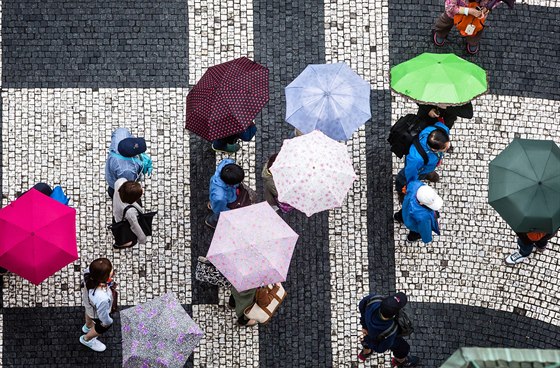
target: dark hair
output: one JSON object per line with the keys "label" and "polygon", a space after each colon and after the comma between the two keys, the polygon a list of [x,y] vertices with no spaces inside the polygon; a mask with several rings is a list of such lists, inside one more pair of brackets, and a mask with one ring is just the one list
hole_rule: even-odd
{"label": "dark hair", "polygon": [[125,203],[132,204],[139,200],[143,192],[140,183],[133,181],[125,181],[120,187],[118,191],[120,199]]}
{"label": "dark hair", "polygon": [[271,155],[267,162],[267,169],[270,169],[271,165],[272,166],[276,159],[278,155],[278,153],[274,153],[276,154]]}
{"label": "dark hair", "polygon": [[112,263],[106,258],[99,258],[91,262],[89,266],[89,273],[84,274],[85,280],[85,285],[87,289],[95,289],[101,283],[105,283],[108,281],[111,272],[113,268]]}
{"label": "dark hair", "polygon": [[443,130],[437,129],[436,129],[429,134],[427,141],[428,146],[433,149],[436,150],[440,150],[444,149],[446,144],[450,141],[449,137]]}
{"label": "dark hair", "polygon": [[232,163],[233,164],[228,164],[223,167],[220,173],[220,177],[226,184],[231,185],[235,185],[241,183],[243,180],[245,175],[244,171],[241,167],[237,165]]}

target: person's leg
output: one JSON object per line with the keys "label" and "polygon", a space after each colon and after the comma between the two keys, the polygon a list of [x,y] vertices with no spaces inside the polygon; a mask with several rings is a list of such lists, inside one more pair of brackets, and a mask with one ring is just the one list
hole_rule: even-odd
{"label": "person's leg", "polygon": [[484,30],[483,29],[480,31],[472,36],[467,36],[465,37],[467,44],[474,48],[474,47],[478,47],[479,44],[483,34]]}
{"label": "person's leg", "polygon": [[254,124],[252,124],[241,133],[239,135],[239,139],[246,142],[251,141],[256,134],[257,130],[256,125]]}
{"label": "person's leg", "polygon": [[212,144],[213,149],[218,150],[225,150],[227,147],[227,141],[226,143],[224,139],[217,139],[213,141]]}
{"label": "person's leg", "polygon": [[406,185],[407,183],[405,174],[404,169],[401,169],[398,173],[395,179],[395,192],[396,190],[398,196],[399,202],[400,204],[404,200],[404,196],[403,189]]}
{"label": "person's leg", "polygon": [[211,215],[207,216],[207,218],[205,220],[205,224],[210,227],[214,229],[216,228],[219,218],[219,213],[212,213]]}
{"label": "person's leg", "polygon": [[517,241],[519,248],[519,250],[512,253],[505,259],[505,263],[509,265],[514,265],[523,262],[532,252],[534,248],[534,243],[532,242],[528,243],[524,243],[519,237]]}
{"label": "person's leg", "polygon": [[404,221],[402,215],[402,209],[398,211],[394,214],[393,218],[398,222],[401,223],[405,222]]}
{"label": "person's leg", "polygon": [[407,240],[413,242],[421,239],[421,234],[413,231],[410,231],[408,235],[407,236]]}
{"label": "person's leg", "polygon": [[448,16],[444,11],[437,19],[432,27],[432,31],[434,35],[434,42],[439,46],[443,45],[447,36],[451,30],[454,24],[453,19]]}
{"label": "person's leg", "polygon": [[541,252],[545,249],[548,243],[548,239],[546,237],[545,240],[540,240],[534,243],[538,251]]}
{"label": "person's leg", "polygon": [[524,243],[519,237],[517,241],[519,248],[519,252],[522,257],[527,257],[533,252],[535,243],[531,242],[532,243]]}

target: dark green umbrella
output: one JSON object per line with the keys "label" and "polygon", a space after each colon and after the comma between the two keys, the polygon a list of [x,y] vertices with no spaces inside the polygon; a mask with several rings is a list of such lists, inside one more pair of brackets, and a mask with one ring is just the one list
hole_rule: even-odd
{"label": "dark green umbrella", "polygon": [[490,162],[489,171],[489,190],[488,199],[489,203],[516,232],[524,232],[537,231],[549,233],[554,233],[560,226],[560,149],[553,141],[540,140],[515,139],[495,158]]}

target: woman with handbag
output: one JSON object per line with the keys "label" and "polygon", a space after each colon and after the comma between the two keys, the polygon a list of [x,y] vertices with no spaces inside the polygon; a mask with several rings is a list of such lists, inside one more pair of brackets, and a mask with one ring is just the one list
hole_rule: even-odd
{"label": "woman with handbag", "polygon": [[104,333],[111,327],[113,320],[110,315],[113,309],[113,301],[114,301],[112,285],[113,285],[112,277],[114,276],[113,266],[109,260],[105,258],[100,258],[93,261],[90,265],[84,272],[84,278],[82,284],[82,298],[85,309],[85,324],[82,328],[83,335],[79,339],[82,344],[97,352],[102,352],[106,350],[106,345],[98,341],[97,337]]}
{"label": "woman with handbag", "polygon": [[137,239],[121,244],[115,244],[112,246],[116,249],[122,249],[134,246],[137,242],[141,244],[145,244],[147,240],[147,237],[139,223],[138,218],[138,214],[144,213],[144,209],[137,203],[140,199],[144,191],[140,184],[140,183],[122,178],[115,181],[115,190],[118,195],[113,195],[113,216],[114,222],[119,222],[126,219],[130,225],[130,229]]}
{"label": "woman with handbag", "polygon": [[[455,23],[455,16],[461,16],[470,17],[480,23],[483,23],[490,10],[486,7],[492,0],[481,0],[477,1],[463,0],[445,0],[445,10],[438,18],[432,28],[433,40],[436,46],[443,46],[448,35]],[[482,29],[465,33],[466,47],[467,52],[472,55],[477,54],[479,50],[479,43],[483,33],[483,27]],[[493,7],[498,3],[496,2]]]}
{"label": "woman with handbag", "polygon": [[278,153],[275,153],[270,157],[266,163],[263,168],[262,174],[264,194],[265,199],[275,210],[280,209],[283,213],[287,213],[293,210],[293,207],[286,203],[280,202],[278,200],[278,194],[270,168],[274,163]]}

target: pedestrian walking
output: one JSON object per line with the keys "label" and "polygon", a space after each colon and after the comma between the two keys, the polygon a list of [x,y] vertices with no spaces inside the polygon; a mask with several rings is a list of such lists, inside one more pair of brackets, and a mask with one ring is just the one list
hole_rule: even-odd
{"label": "pedestrian walking", "polygon": [[514,265],[522,262],[526,260],[531,254],[535,248],[540,252],[544,252],[548,243],[550,239],[557,235],[558,231],[550,234],[543,232],[527,232],[523,233],[517,232],[516,234],[518,237],[517,242],[519,247],[518,251],[514,252],[505,259],[505,263],[509,265]]}
{"label": "pedestrian walking", "polygon": [[237,198],[237,190],[245,176],[244,170],[239,165],[235,164],[235,160],[227,158],[221,161],[218,165],[214,174],[210,179],[209,198],[209,208],[214,212],[205,219],[205,224],[214,229],[217,225],[220,213],[229,210],[228,204],[235,202]]}
{"label": "pedestrian walking", "polygon": [[410,350],[410,346],[402,336],[399,336],[399,328],[395,326],[395,318],[400,311],[407,303],[407,295],[401,292],[399,292],[391,296],[383,297],[374,293],[367,296],[362,299],[359,304],[360,320],[363,335],[362,344],[363,348],[357,357],[361,360],[364,361],[374,353],[383,353],[391,349],[393,356],[391,363],[391,367],[413,367],[417,366],[419,362],[419,358],[415,356],[409,355]]}
{"label": "pedestrian walking", "polygon": [[106,345],[99,341],[98,337],[107,331],[113,323],[113,319],[110,314],[112,309],[113,301],[113,296],[111,288],[113,281],[114,271],[111,262],[106,258],[98,258],[92,262],[84,272],[84,278],[82,284],[82,299],[85,310],[85,323],[82,327],[82,331],[85,335],[80,336],[80,343],[97,352],[102,352],[106,350]]}
{"label": "pedestrian walking", "polygon": [[143,174],[151,174],[151,161],[147,155],[142,155],[146,150],[146,143],[144,138],[139,138],[133,137],[129,130],[125,128],[118,128],[112,134],[111,144],[106,162],[105,173],[106,179],[108,186],[108,194],[112,199],[115,191],[115,183],[119,178],[124,178],[130,181],[139,181]]}
{"label": "pedestrian walking", "polygon": [[122,249],[131,247],[138,243],[142,246],[146,244],[147,237],[139,223],[138,219],[138,215],[145,212],[140,203],[140,199],[144,192],[143,188],[139,182],[127,180],[126,178],[120,178],[115,183],[115,191],[119,194],[113,196],[113,223],[126,219],[130,225],[130,228],[138,240],[134,241],[131,241],[124,244],[115,244],[112,246],[116,249]]}
{"label": "pedestrian walking", "polygon": [[443,104],[434,105],[430,104],[418,104],[417,116],[424,121],[431,124],[435,124],[442,119],[444,124],[450,129],[452,128],[458,117],[468,119],[472,119],[473,115],[473,107],[471,102],[460,106],[450,106]]}
{"label": "pedestrian walking", "polygon": [[214,140],[212,143],[212,148],[214,151],[228,153],[233,153],[237,152],[240,148],[240,146],[237,142],[240,140],[246,142],[251,141],[256,134],[257,130],[255,123],[253,123],[240,133],[223,138]]}
{"label": "pedestrian walking", "polygon": [[235,310],[236,316],[238,317],[237,322],[239,326],[251,327],[257,324],[257,320],[250,319],[245,316],[245,309],[253,305],[255,301],[257,288],[250,289],[242,292],[238,292],[233,286],[231,289],[231,294],[228,303],[229,308]]}
{"label": "pedestrian walking", "polygon": [[423,129],[418,136],[419,145],[415,144],[411,145],[405,160],[405,167],[398,172],[395,182],[395,187],[401,203],[404,197],[403,188],[412,181],[425,179],[431,182],[439,182],[439,176],[435,171],[436,167],[440,165],[444,156],[444,153],[448,151],[451,146],[449,132],[449,128],[439,120],[438,122]]}
{"label": "pedestrian walking", "polygon": [[439,212],[443,204],[442,198],[436,193],[434,189],[418,180],[409,183],[406,187],[406,193],[401,210],[394,214],[394,219],[406,226],[410,231],[406,240],[413,241],[421,239],[425,244],[429,243],[433,240],[432,233],[433,232],[440,236],[440,231],[438,222]]}
{"label": "pedestrian walking", "polygon": [[265,200],[276,210],[280,209],[283,213],[287,213],[293,210],[293,207],[286,203],[280,202],[278,200],[278,194],[272,173],[270,172],[270,168],[274,163],[278,154],[279,153],[272,154],[266,163],[263,168],[262,175],[263,182],[264,196]]}
{"label": "pedestrian walking", "polygon": [[445,10],[437,19],[432,28],[433,40],[436,46],[443,46],[448,35],[455,23],[453,18],[457,15],[473,16],[480,21],[477,22],[481,25],[481,29],[476,32],[467,26],[467,35],[465,36],[466,44],[466,51],[472,55],[479,53],[479,44],[483,34],[483,23],[490,10],[486,7],[492,0],[471,1],[467,0],[445,0]]}

